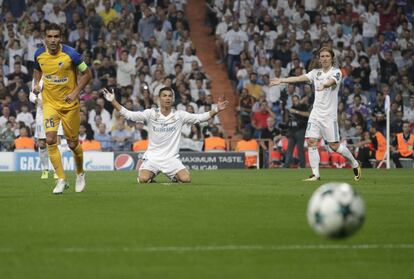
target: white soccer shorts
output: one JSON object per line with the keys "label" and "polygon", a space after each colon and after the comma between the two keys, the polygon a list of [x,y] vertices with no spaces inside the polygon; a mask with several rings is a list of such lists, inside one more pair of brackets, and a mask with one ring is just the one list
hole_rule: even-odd
{"label": "white soccer shorts", "polygon": [[338,124],[337,120],[332,120],[328,119],[324,120],[314,119],[316,118],[310,118],[308,121],[307,127],[306,129],[305,138],[313,138],[320,139],[321,137],[327,141],[329,143],[335,142],[339,142],[340,138],[339,137],[339,133]]}
{"label": "white soccer shorts", "polygon": [[156,175],[160,172],[164,173],[168,178],[173,179],[174,179],[177,173],[182,170],[186,168],[178,158],[173,158],[165,160],[159,161],[144,159],[139,169],[139,171],[143,170],[147,170],[152,172]]}

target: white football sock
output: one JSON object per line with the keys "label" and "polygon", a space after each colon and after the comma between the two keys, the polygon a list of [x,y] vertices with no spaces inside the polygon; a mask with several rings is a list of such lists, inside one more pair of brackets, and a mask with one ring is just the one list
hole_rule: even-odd
{"label": "white football sock", "polygon": [[58,147],[60,154],[61,152],[61,157],[63,158],[64,149],[60,143],[58,146]]}
{"label": "white football sock", "polygon": [[49,163],[48,152],[47,148],[42,148],[44,149],[39,148],[39,157],[41,165],[42,171],[48,170],[49,168]]}
{"label": "white football sock", "polygon": [[336,151],[338,153],[339,153],[349,160],[351,163],[353,168],[359,167],[358,166],[359,164],[350,151],[347,147],[342,144],[341,143]]}
{"label": "white football sock", "polygon": [[318,148],[316,147],[310,147],[308,148],[309,160],[313,175],[317,177],[320,177],[319,170],[320,157],[319,155]]}

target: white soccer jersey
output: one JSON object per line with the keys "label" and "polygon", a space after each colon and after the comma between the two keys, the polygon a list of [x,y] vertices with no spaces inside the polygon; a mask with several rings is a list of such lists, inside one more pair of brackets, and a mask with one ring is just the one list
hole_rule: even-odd
{"label": "white soccer jersey", "polygon": [[337,68],[331,67],[328,72],[324,73],[322,69],[315,69],[306,74],[306,76],[314,85],[315,89],[319,87],[321,84],[326,83],[328,79],[332,79],[336,81],[336,85],[332,86],[321,91],[316,91],[312,110],[309,118],[315,118],[321,120],[328,119],[333,120],[337,120],[338,94],[340,83],[342,79],[341,71]]}
{"label": "white soccer jersey", "polygon": [[120,112],[126,119],[138,122],[140,121],[144,121],[148,128],[148,133],[149,145],[147,150],[144,155],[144,159],[155,161],[161,161],[173,158],[179,158],[179,146],[182,126],[186,124],[193,124],[206,121],[210,118],[209,112],[201,114],[192,114],[185,111],[176,110],[172,110],[168,116],[163,115],[158,108],[154,109],[147,109],[142,112],[129,111],[123,107]]}

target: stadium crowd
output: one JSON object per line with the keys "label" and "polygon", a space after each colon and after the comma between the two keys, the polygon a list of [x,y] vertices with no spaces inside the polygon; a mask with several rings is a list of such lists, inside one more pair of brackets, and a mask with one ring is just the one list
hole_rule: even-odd
{"label": "stadium crowd", "polygon": [[[310,111],[313,101],[313,90],[310,85],[283,84],[270,87],[268,82],[275,77],[300,76],[319,66],[315,53],[322,45],[334,49],[335,59],[334,66],[342,70],[343,82],[339,92],[338,123],[342,141],[352,147],[365,167],[371,167],[370,158],[381,161],[385,143],[380,137],[385,134],[386,125],[385,116],[385,102],[387,94],[390,99],[390,117],[393,152],[398,154],[397,134],[402,133],[405,121],[409,126],[412,134],[414,127],[414,4],[409,1],[324,0],[250,1],[211,1],[208,14],[209,24],[215,27],[217,63],[224,63],[240,98],[238,107],[239,129],[249,129],[253,138],[264,139],[262,131],[278,129],[274,133],[286,134],[288,138],[276,136],[278,149],[287,154],[284,165],[289,167],[292,150],[288,149],[288,141],[303,143],[297,139],[297,130],[304,132],[306,127],[300,124],[306,116],[303,112]],[[326,155],[325,162],[335,163],[338,168],[344,165],[344,158],[330,158]],[[303,157],[296,150],[294,157],[302,167]],[[279,161],[280,156],[275,156],[275,162]],[[268,127],[269,123],[277,123],[272,127]],[[322,152],[328,153],[326,149],[321,148]],[[408,149],[413,149],[412,142]]]}
{"label": "stadium crowd", "polygon": [[[266,0],[208,0],[206,23],[211,26],[215,37],[217,62],[225,66],[239,98],[238,112],[239,132],[243,134],[243,140],[260,139],[271,139],[282,154],[288,151],[286,141],[302,121],[300,113],[310,111],[313,100],[313,88],[309,85],[281,85],[269,87],[269,80],[274,77],[298,76],[317,66],[315,51],[321,46],[331,46],[335,53],[335,65],[341,69],[343,78],[338,111],[340,133],[343,140],[360,152],[366,167],[378,146],[377,133],[385,134],[385,95],[390,97],[391,131],[394,136],[402,132],[403,123],[407,122],[412,132],[414,124],[414,7],[411,1],[317,0],[288,1]],[[186,0],[85,0],[21,1],[4,0],[1,8],[0,35],[0,142],[2,151],[10,151],[17,147],[15,140],[21,137],[30,138],[34,130],[35,108],[28,98],[31,86],[35,50],[43,44],[42,33],[48,23],[61,24],[65,43],[75,48],[93,72],[93,79],[81,95],[81,125],[79,138],[84,144],[84,150],[120,151],[145,149],[146,134],[144,123],[129,123],[118,114],[99,93],[102,88],[113,90],[118,101],[129,110],[143,110],[157,105],[160,87],[171,86],[175,91],[176,109],[199,113],[212,110],[213,98],[210,92],[211,80],[206,73],[189,36],[190,26],[185,15]],[[183,129],[182,136],[190,140],[202,141],[209,137],[223,137],[224,133],[218,116],[203,126],[197,124]],[[277,164],[283,159],[275,152],[267,152],[270,146],[261,142],[259,145],[266,162],[269,155]],[[290,166],[291,156],[296,160],[300,158],[297,151],[286,160]]]}

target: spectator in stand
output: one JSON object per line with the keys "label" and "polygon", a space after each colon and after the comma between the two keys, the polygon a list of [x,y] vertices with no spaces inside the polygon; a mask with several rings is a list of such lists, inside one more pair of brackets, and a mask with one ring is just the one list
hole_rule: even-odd
{"label": "spectator in stand", "polygon": [[101,82],[102,87],[106,87],[111,76],[112,77],[116,77],[117,72],[111,61],[109,56],[104,56],[102,61],[102,65],[99,67],[98,72],[98,77]]}
{"label": "spectator in stand", "polygon": [[21,122],[23,122],[27,127],[31,127],[34,122],[34,120],[33,116],[31,112],[29,112],[29,108],[26,104],[22,104],[20,109],[22,110],[17,114],[16,119],[16,121]]}
{"label": "spectator in stand", "polygon": [[248,155],[250,151],[251,152],[258,152],[259,148],[259,146],[256,140],[251,138],[251,132],[248,130],[244,130],[243,134],[243,138],[236,143],[236,146],[235,151],[238,152],[244,152],[246,153],[245,160],[245,167],[250,168],[256,167],[257,165],[258,155],[260,154],[254,155]]}
{"label": "spectator in stand", "polygon": [[101,97],[97,98],[97,99],[93,109],[89,112],[88,119],[89,119],[88,123],[93,127],[94,126],[92,122],[96,121],[95,120],[95,118],[98,114],[101,117],[102,121],[110,131],[111,127],[112,129],[111,122],[111,116],[109,112],[105,109],[105,100]]}
{"label": "spectator in stand", "polygon": [[219,130],[216,126],[211,129],[211,136],[205,138],[204,141],[204,151],[209,152],[225,151],[226,149],[226,143],[224,139],[220,136]]}
{"label": "spectator in stand", "polygon": [[30,111],[34,110],[33,109],[33,105],[28,99],[28,94],[21,88],[18,92],[17,96],[16,101],[12,102],[11,106],[10,107],[13,111],[17,113],[20,112],[23,105],[27,106]]}
{"label": "spectator in stand", "polygon": [[[360,56],[358,60],[359,66],[354,68],[353,69],[351,74],[353,78],[354,82],[358,82],[361,86],[362,91],[367,92],[370,88],[370,82],[369,78],[371,73],[371,71],[369,63],[369,58],[365,56]],[[363,102],[366,104],[368,103]]]}
{"label": "spectator in stand", "polygon": [[22,70],[22,66],[21,62],[14,62],[14,67],[10,70],[12,71],[7,77],[9,81],[9,84],[13,82],[13,81],[17,81],[19,79],[16,79],[17,77],[21,79],[23,83],[27,83],[31,81],[32,79],[28,74],[23,72]]}
{"label": "spectator in stand", "polygon": [[405,107],[404,108],[404,115],[403,120],[407,121],[411,124],[413,124],[414,122],[414,94],[410,96],[409,105]]}
{"label": "spectator in stand", "polygon": [[142,130],[141,133],[141,139],[136,141],[133,145],[133,149],[132,150],[136,152],[143,152],[147,150],[149,142],[148,139],[148,132],[144,130]]}
{"label": "spectator in stand", "polygon": [[295,95],[291,96],[292,102],[292,106],[288,110],[288,117],[287,121],[288,131],[288,149],[286,155],[284,167],[289,168],[293,160],[293,153],[295,146],[298,149],[299,165],[301,168],[305,168],[304,146],[305,136],[305,132],[308,118],[310,114],[308,105],[300,102],[299,97]]}
{"label": "spectator in stand", "polygon": [[116,151],[126,151],[131,150],[131,144],[130,139],[131,135],[130,132],[125,129],[125,123],[124,119],[121,118],[121,119],[117,121],[115,128],[111,133],[113,142],[113,150]]}
{"label": "spectator in stand", "polygon": [[367,107],[366,106],[362,104],[361,95],[355,95],[353,99],[353,105],[349,106],[346,112],[348,116],[348,118],[352,118],[353,115],[357,112],[358,112],[366,119],[367,119],[369,115],[369,111]]}
{"label": "spectator in stand", "polygon": [[200,96],[204,96],[204,99],[206,95],[210,95],[211,94],[209,90],[203,87],[203,79],[199,78],[201,79],[197,79],[196,82],[195,88],[191,89],[191,98],[193,102],[198,102],[198,101],[200,98]]}
{"label": "spectator in stand", "polygon": [[264,167],[268,167],[269,155],[269,151],[270,151],[269,147],[267,140],[271,141],[273,147],[277,147],[277,143],[278,143],[282,136],[280,132],[280,130],[275,127],[276,123],[275,118],[271,117],[270,116],[267,120],[267,128],[262,130],[261,132],[260,143],[260,158],[262,159],[259,161],[264,163],[263,165]]}
{"label": "spectator in stand", "polygon": [[386,50],[384,53],[384,59],[380,59],[380,66],[381,82],[385,84],[387,84],[388,83],[391,76],[396,75],[397,72],[398,74],[398,68],[394,60],[393,55],[391,50]]}
{"label": "spectator in stand", "polygon": [[157,19],[155,15],[154,16],[150,8],[146,8],[142,11],[144,16],[139,20],[138,27],[138,32],[144,43],[144,44],[148,45],[148,40],[149,42],[150,37],[154,36],[154,32],[156,25]]}
{"label": "spectator in stand", "polygon": [[108,25],[109,22],[117,20],[119,16],[116,10],[111,7],[111,1],[109,0],[105,0],[104,3],[104,10],[99,13],[99,16],[102,18],[105,25]]}
{"label": "spectator in stand", "polygon": [[400,163],[400,158],[407,158],[414,159],[414,134],[410,131],[410,127],[408,122],[404,122],[402,130],[403,130],[402,133],[398,133],[395,138],[392,145],[391,150],[392,148],[392,158],[394,163],[397,168],[402,168],[401,161]]}
{"label": "spectator in stand", "polygon": [[398,87],[398,89],[397,89],[401,95],[402,99],[402,105],[410,103],[409,102],[409,100],[410,96],[414,95],[414,82],[410,82],[407,75],[403,75],[401,78],[401,83],[397,85]]}
{"label": "spectator in stand", "polygon": [[378,131],[384,134],[385,132],[386,121],[385,114],[384,101],[385,97],[383,93],[381,92],[377,92],[376,102],[374,107],[372,111],[372,115],[371,115],[373,123],[377,128]]}
{"label": "spectator in stand", "polygon": [[357,158],[358,160],[361,164],[363,168],[371,168],[372,166],[370,160],[370,159],[374,158],[374,151],[375,153],[374,146],[372,140],[373,138],[368,131],[363,131],[361,135],[361,140],[354,144],[355,152],[357,154]]}
{"label": "spectator in stand", "polygon": [[396,135],[394,134],[400,133],[402,132],[403,122],[404,124],[403,117],[403,112],[401,111],[397,111],[394,118],[390,124],[390,130],[391,134]]}
{"label": "spectator in stand", "polygon": [[116,60],[117,70],[116,76],[117,78],[117,83],[120,87],[124,89],[128,86],[132,86],[135,79],[135,70],[134,65],[128,62],[128,56],[129,54],[127,50],[123,50],[121,56],[121,60],[117,61]]}
{"label": "spectator in stand", "polygon": [[20,136],[14,140],[14,146],[16,150],[24,149],[33,150],[34,152],[35,148],[35,142],[33,138],[31,137],[30,136],[30,131],[28,127],[24,126],[20,128]]}
{"label": "spectator in stand", "polygon": [[101,144],[99,140],[94,139],[94,133],[92,130],[88,130],[86,134],[86,137],[84,141],[83,139],[82,146],[83,151],[102,151]]}
{"label": "spectator in stand", "polygon": [[198,111],[198,107],[197,104],[191,101],[191,96],[187,94],[181,94],[181,102],[176,106],[177,110],[182,110],[186,111],[188,106],[190,105],[195,113],[196,112]]}
{"label": "spectator in stand", "polygon": [[368,5],[368,11],[362,14],[361,17],[363,25],[362,27],[363,33],[362,33],[364,45],[365,47],[366,48],[373,44],[375,40],[376,35],[378,31],[378,27],[380,26],[380,20],[378,12],[376,10],[375,5],[372,1]]}
{"label": "spectator in stand", "polygon": [[106,125],[104,123],[100,123],[98,127],[98,131],[95,135],[95,139],[99,141],[100,142],[102,151],[112,151],[112,138],[107,131]]}
{"label": "spectator in stand", "polygon": [[247,51],[248,41],[247,33],[240,29],[240,25],[238,21],[234,20],[232,24],[232,29],[227,32],[225,36],[224,43],[225,41],[224,48],[224,52],[227,57],[227,64],[228,74],[231,80],[235,80],[235,64],[240,61],[240,53],[243,51]]}
{"label": "spectator in stand", "polygon": [[356,136],[356,129],[352,126],[352,122],[350,118],[348,118],[344,121],[344,125],[340,130],[341,141],[346,140],[346,141],[348,144],[352,144],[353,143]]}
{"label": "spectator in stand", "polygon": [[97,43],[95,47],[93,49],[93,56],[92,58],[96,60],[97,59],[103,59],[107,54],[107,47],[106,45],[103,37],[98,37],[97,39]]}
{"label": "spectator in stand", "polygon": [[10,108],[8,106],[4,106],[2,109],[0,119],[0,133],[2,132],[3,128],[5,128],[7,122],[11,112],[10,113]]}
{"label": "spectator in stand", "polygon": [[204,139],[201,129],[201,128],[200,124],[193,124],[191,127],[191,131],[189,135],[189,138],[194,141],[203,141]]}
{"label": "spectator in stand", "polygon": [[253,113],[251,123],[254,130],[253,131],[253,137],[256,138],[260,138],[261,132],[262,130],[267,128],[267,119],[270,117],[275,117],[275,114],[274,114],[266,101],[262,101],[260,105],[260,110],[256,112]]}
{"label": "spectator in stand", "polygon": [[262,92],[262,86],[257,83],[257,73],[253,72],[249,74],[251,75],[250,76],[249,81],[245,86],[244,88],[246,88],[248,92],[248,94],[257,100],[258,100]]}
{"label": "spectator in stand", "polygon": [[12,121],[7,121],[6,123],[6,127],[1,131],[0,132],[0,141],[1,151],[13,151],[14,140],[15,138],[14,126]]}
{"label": "spectator in stand", "polygon": [[215,30],[216,39],[215,42],[215,54],[217,59],[216,63],[219,64],[223,63],[224,59],[224,50],[225,36],[228,31],[228,30],[231,25],[232,15],[230,11],[228,9],[224,15],[223,19],[217,26]]}
{"label": "spectator in stand", "polygon": [[79,142],[81,145],[83,141],[86,140],[87,133],[88,129],[86,124],[81,122],[79,129],[79,133],[78,140],[79,138]]}

